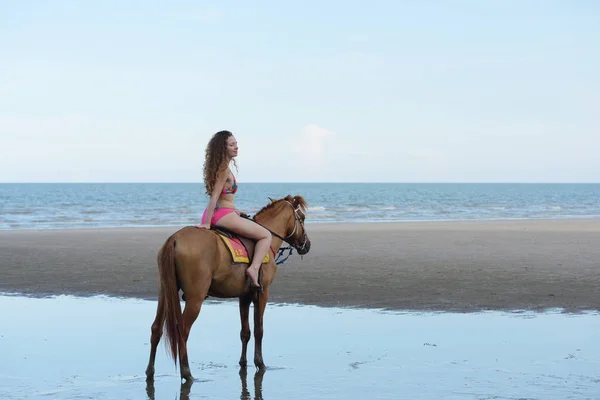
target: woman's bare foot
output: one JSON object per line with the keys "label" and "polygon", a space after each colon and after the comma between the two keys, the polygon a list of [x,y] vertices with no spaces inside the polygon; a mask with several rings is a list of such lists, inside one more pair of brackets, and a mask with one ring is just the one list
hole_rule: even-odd
{"label": "woman's bare foot", "polygon": [[259,282],[259,268],[253,267],[248,267],[246,271],[247,276],[250,278],[251,286],[252,287],[258,289],[262,288]]}

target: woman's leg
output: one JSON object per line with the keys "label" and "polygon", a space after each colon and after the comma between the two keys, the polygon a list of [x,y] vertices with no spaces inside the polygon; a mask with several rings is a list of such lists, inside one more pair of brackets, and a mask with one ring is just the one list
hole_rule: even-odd
{"label": "woman's leg", "polygon": [[269,231],[257,223],[241,217],[234,212],[221,217],[218,221],[218,225],[244,236],[252,239],[257,240],[252,261],[246,272],[251,279],[252,283],[255,287],[260,287],[258,276],[262,262],[270,247],[272,236]]}

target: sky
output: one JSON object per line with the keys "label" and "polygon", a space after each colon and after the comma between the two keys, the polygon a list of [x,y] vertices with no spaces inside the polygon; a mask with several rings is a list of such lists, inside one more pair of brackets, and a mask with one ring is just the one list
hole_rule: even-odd
{"label": "sky", "polygon": [[213,132],[231,129],[240,145],[238,180],[249,182],[600,182],[600,3],[594,0],[418,1],[202,1],[18,1],[0,0],[0,182],[201,182],[205,147]]}

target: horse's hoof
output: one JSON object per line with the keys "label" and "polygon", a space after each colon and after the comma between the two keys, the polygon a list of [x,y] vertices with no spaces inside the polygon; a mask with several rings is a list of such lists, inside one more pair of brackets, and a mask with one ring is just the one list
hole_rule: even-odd
{"label": "horse's hoof", "polygon": [[154,379],[154,369],[152,368],[148,368],[145,373],[146,375],[146,381],[150,381]]}
{"label": "horse's hoof", "polygon": [[184,368],[181,372],[181,379],[185,381],[186,382],[193,382],[194,380],[194,379],[189,368]]}

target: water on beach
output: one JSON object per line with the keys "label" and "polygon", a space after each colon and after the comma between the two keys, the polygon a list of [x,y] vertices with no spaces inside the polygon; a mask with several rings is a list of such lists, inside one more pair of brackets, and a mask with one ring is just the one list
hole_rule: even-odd
{"label": "water on beach", "polygon": [[[80,298],[65,296],[43,299],[0,295],[3,317],[0,323],[0,399],[174,399],[218,398],[223,399],[442,399],[597,399],[600,392],[600,315],[596,313],[581,314],[512,312],[491,312],[470,314],[391,312],[269,304],[265,317],[264,356],[268,369],[262,375],[253,367],[241,371],[237,363],[240,355],[239,316],[236,302],[207,301],[192,330],[189,343],[191,368],[196,380],[191,387],[180,384],[178,370],[168,357],[163,342],[158,347],[155,384],[146,385],[144,372],[149,354],[150,325],[154,317],[156,301],[102,297]],[[248,356],[252,360],[253,345],[251,340]]]}
{"label": "water on beach", "polygon": [[[252,215],[268,202],[267,196],[279,198],[288,194],[305,196],[310,206],[307,223],[383,222],[412,221],[577,218],[600,218],[600,184],[413,184],[391,183],[246,183],[242,181],[236,199],[236,206]],[[181,226],[197,223],[207,202],[201,183],[96,183],[58,184],[0,184],[0,229],[33,229],[171,226]]]}

